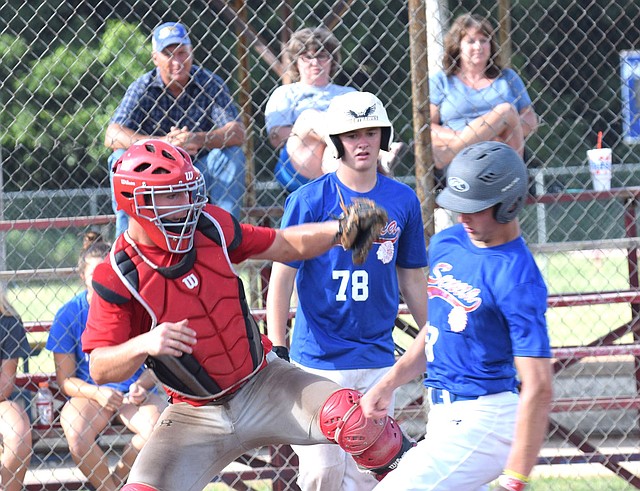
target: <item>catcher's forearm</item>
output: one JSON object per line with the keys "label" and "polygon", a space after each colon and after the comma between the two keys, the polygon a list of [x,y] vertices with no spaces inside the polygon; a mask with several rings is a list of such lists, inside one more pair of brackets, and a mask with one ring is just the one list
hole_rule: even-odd
{"label": "catcher's forearm", "polygon": [[123,381],[131,377],[143,364],[147,356],[146,350],[148,345],[145,340],[145,334],[135,337],[119,345],[95,348],[90,355],[90,374],[94,381],[100,385],[112,382],[118,382]]}
{"label": "catcher's forearm", "polygon": [[387,220],[387,213],[383,208],[378,206],[371,199],[355,199],[348,206],[342,205],[344,213],[339,220],[302,224],[278,230],[273,244],[264,252],[253,257],[260,259],[269,259],[280,262],[288,262],[312,258],[324,253],[339,242],[346,250],[352,250],[354,264],[363,264],[374,242],[381,232]]}
{"label": "catcher's forearm", "polygon": [[269,259],[285,263],[297,260],[303,260],[318,256],[328,250],[337,243],[336,235],[338,232],[338,221],[333,220],[331,221],[316,223],[310,223],[288,227],[281,229],[276,232],[276,238],[273,244],[266,252]]}

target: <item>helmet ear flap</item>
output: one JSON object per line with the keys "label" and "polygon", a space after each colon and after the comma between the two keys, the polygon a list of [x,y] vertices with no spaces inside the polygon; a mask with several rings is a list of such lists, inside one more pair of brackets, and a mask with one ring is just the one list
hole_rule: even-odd
{"label": "helmet ear flap", "polygon": [[390,150],[390,146],[393,139],[393,127],[381,127],[381,150],[388,151]]}
{"label": "helmet ear flap", "polygon": [[495,206],[494,211],[494,217],[498,223],[502,223],[503,224],[511,222],[519,213],[524,206],[525,200],[523,196],[520,196],[516,198],[507,202],[500,203]]}
{"label": "helmet ear flap", "polygon": [[340,140],[339,136],[335,135],[329,135],[327,142],[327,147],[330,149],[332,157],[336,159],[341,159],[344,155],[344,147],[341,140]]}

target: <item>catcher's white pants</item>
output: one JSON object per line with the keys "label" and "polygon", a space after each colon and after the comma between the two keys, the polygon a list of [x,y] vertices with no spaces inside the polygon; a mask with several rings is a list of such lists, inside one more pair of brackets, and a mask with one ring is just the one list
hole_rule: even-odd
{"label": "catcher's white pants", "polygon": [[328,397],[341,387],[329,380],[307,373],[269,352],[267,356],[268,366],[259,372],[228,401],[222,404],[196,407],[186,403],[170,404],[161,416],[151,436],[136,459],[127,483],[143,483],[162,491],[200,491],[230,463],[249,449],[277,443],[314,444],[327,442],[317,422],[320,409]]}
{"label": "catcher's white pants", "polygon": [[377,491],[461,491],[477,491],[489,489],[487,484],[499,477],[506,463],[513,439],[518,402],[518,395],[510,391],[487,396],[483,396],[475,400],[449,402],[431,405],[428,417],[426,438],[404,455],[397,468],[385,477],[375,489]]}
{"label": "catcher's white pants", "polygon": [[[370,491],[376,486],[377,481],[373,476],[360,472],[352,457],[338,446],[333,444],[302,446],[292,446],[299,459],[299,474],[297,483],[302,491]],[[342,386],[364,392],[375,384],[391,368],[371,369],[337,370],[322,370],[310,368],[295,364],[307,372],[327,378]]]}

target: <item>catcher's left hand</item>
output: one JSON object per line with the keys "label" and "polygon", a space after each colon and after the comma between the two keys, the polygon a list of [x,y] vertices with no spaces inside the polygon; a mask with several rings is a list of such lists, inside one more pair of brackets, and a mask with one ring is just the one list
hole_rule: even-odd
{"label": "catcher's left hand", "polygon": [[377,205],[374,201],[364,198],[354,199],[349,206],[343,208],[344,213],[339,220],[339,228],[337,236],[342,246],[347,250],[351,249],[354,264],[360,265],[364,263],[373,243],[379,236],[388,219],[387,213],[385,209]]}
{"label": "catcher's left hand", "polygon": [[272,348],[272,351],[280,358],[288,362],[290,362],[289,351],[287,347],[283,346],[275,346],[275,344]]}

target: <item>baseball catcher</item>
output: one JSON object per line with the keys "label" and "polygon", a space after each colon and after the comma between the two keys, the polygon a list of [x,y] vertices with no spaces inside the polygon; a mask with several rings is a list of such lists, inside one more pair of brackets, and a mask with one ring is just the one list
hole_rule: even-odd
{"label": "baseball catcher", "polygon": [[90,354],[90,375],[99,384],[127,379],[143,362],[152,368],[164,387],[171,402],[135,462],[124,490],[158,490],[201,489],[247,449],[272,444],[310,445],[333,441],[360,459],[364,468],[383,475],[409,444],[390,418],[365,420],[357,404],[360,394],[355,392],[342,401],[340,385],[304,371],[277,357],[268,338],[260,333],[244,298],[244,287],[233,265],[249,258],[277,261],[309,259],[335,246],[348,230],[356,237],[346,241],[347,246],[366,256],[368,239],[385,213],[373,204],[363,208],[354,204],[347,208],[341,233],[338,219],[277,230],[240,224],[230,213],[207,203],[204,180],[186,152],[161,140],[148,140],[132,145],[114,165],[114,192],[119,208],[131,216],[127,230],[117,238],[107,259],[96,267],[93,277],[94,295],[82,341],[83,349]]}

